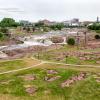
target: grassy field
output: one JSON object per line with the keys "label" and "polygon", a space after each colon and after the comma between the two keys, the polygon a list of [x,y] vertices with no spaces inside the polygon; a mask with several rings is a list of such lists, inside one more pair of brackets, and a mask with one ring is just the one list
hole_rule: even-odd
{"label": "grassy field", "polygon": [[0,61],[0,73],[3,72],[8,71],[15,70],[23,68],[26,68],[34,65],[39,63],[39,61],[38,60],[34,60],[30,58],[27,58],[23,59],[16,60],[8,61]]}
{"label": "grassy field", "polygon": [[[18,72],[1,75],[0,76],[0,100],[37,100],[99,100],[100,98],[100,83],[97,83],[95,78],[93,76],[100,72],[100,68],[92,67],[80,67],[68,66],[53,64],[43,64],[43,65],[27,70],[20,71]],[[75,76],[79,74],[80,72],[84,72],[88,73],[88,76],[83,80],[76,82],[69,87],[62,88],[61,85],[61,83],[73,76]],[[4,66],[6,67],[13,66],[17,67],[18,66],[23,66],[25,63],[26,62],[30,65],[35,62],[34,59],[32,63],[32,59],[30,60],[29,61],[24,59],[22,63],[22,61],[19,60],[11,61],[10,62],[8,65],[8,61],[3,63],[5,64],[0,66]],[[48,76],[47,71],[48,70],[54,70],[58,73],[56,75],[59,76],[60,76],[60,78],[51,82],[44,80],[45,76]],[[27,86],[33,86],[37,88],[37,91],[32,95],[31,95],[25,91],[25,87]],[[25,79],[21,76],[25,76],[28,75],[35,75],[37,79],[33,80],[23,80]],[[53,73],[52,76],[56,76]],[[19,63],[18,63],[19,61],[21,62]],[[1,68],[0,71],[2,70]]]}
{"label": "grassy field", "polygon": [[[60,54],[64,52],[64,53],[69,52],[71,52],[72,54],[73,51],[77,53],[80,52],[87,52],[85,53],[90,52],[88,53],[93,52],[99,52],[100,50],[100,48],[98,48],[91,50],[89,49],[77,50],[77,47],[75,46],[72,47],[72,46],[65,45],[59,49],[55,50],[57,49],[53,50],[52,50],[42,53],[40,53],[39,58],[39,59],[43,60],[52,61],[58,62],[56,61],[69,64],[79,64],[84,65],[82,64],[86,65],[90,65],[88,64],[93,65],[99,65],[95,62],[98,61],[100,60],[100,59],[88,60],[80,60],[79,57],[73,56],[67,57],[67,59],[61,56],[60,58]],[[93,56],[89,55],[87,56],[92,57],[96,57],[92,55]],[[35,54],[34,57],[38,58]],[[61,58],[60,60],[57,60],[58,57],[58,59]]]}

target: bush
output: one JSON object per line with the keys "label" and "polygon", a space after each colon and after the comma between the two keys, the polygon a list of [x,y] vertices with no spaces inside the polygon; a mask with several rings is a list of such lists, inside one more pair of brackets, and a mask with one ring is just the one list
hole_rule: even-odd
{"label": "bush", "polygon": [[75,39],[73,38],[69,38],[67,41],[68,45],[75,45]]}
{"label": "bush", "polygon": [[4,33],[8,33],[8,29],[6,28],[2,28],[1,27],[0,32]]}
{"label": "bush", "polygon": [[2,32],[1,34],[0,32],[0,38],[4,37],[3,36]]}
{"label": "bush", "polygon": [[95,39],[100,39],[100,35],[95,35]]}

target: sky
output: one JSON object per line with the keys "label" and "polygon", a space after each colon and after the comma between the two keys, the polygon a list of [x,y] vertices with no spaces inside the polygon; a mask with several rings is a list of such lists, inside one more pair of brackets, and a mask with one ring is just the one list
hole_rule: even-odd
{"label": "sky", "polygon": [[32,22],[35,22],[39,20],[47,19],[53,21],[64,21],[69,20],[73,18],[78,18],[82,21],[89,20],[94,20],[92,21],[96,20],[97,16],[100,16],[100,0],[0,0],[0,20],[5,17],[9,17],[13,18],[18,21],[19,20],[28,20]]}

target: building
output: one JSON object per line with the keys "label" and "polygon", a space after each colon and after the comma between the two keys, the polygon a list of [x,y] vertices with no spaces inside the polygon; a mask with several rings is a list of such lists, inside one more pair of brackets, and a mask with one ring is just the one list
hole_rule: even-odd
{"label": "building", "polygon": [[57,24],[55,23],[57,22],[52,22],[48,20],[44,19],[46,20],[40,20],[39,22],[43,23],[43,24],[48,26],[53,25]]}
{"label": "building", "polygon": [[34,23],[28,22],[30,21],[22,20],[19,22],[22,26],[26,26],[30,27],[34,26]]}
{"label": "building", "polygon": [[74,19],[66,21],[63,22],[65,26],[79,26],[80,24],[79,19],[78,18],[74,18]]}
{"label": "building", "polygon": [[97,21],[95,22],[99,23],[99,17],[97,15]]}

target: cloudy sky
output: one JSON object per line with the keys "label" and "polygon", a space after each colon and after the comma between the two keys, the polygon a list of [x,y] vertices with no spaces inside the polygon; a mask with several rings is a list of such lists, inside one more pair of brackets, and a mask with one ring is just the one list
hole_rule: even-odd
{"label": "cloudy sky", "polygon": [[100,16],[100,0],[0,0],[0,19],[4,18],[5,17],[11,17],[17,20],[21,20],[21,19],[25,20],[29,20],[34,22],[41,19],[47,19],[53,21],[51,20],[60,21],[71,19],[74,18],[80,18],[80,20],[96,20],[96,17],[99,16]]}

